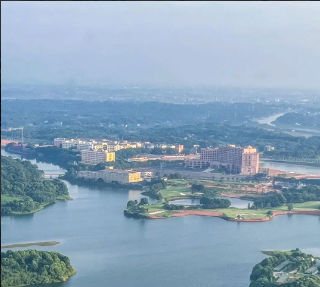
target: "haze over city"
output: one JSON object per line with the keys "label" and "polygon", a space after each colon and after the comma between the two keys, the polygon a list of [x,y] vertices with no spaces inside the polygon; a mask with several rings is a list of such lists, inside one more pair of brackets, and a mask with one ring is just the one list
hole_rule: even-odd
{"label": "haze over city", "polygon": [[63,84],[70,83],[76,85],[89,84],[179,86],[229,86],[276,87],[319,89],[320,43],[320,5],[316,2],[173,2],[46,2],[41,3],[25,1],[26,2],[3,2],[1,11],[2,55],[2,83],[55,84]]}
{"label": "haze over city", "polygon": [[1,97],[1,287],[35,286],[40,287],[145,287],[320,287],[320,17],[320,2],[227,2],[132,2],[68,1],[54,2],[9,1],[1,3],[2,82]]}

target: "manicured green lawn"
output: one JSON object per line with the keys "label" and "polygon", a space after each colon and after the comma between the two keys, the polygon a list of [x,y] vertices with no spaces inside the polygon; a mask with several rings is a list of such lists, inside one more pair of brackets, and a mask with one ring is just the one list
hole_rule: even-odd
{"label": "manicured green lawn", "polygon": [[21,198],[8,196],[6,195],[1,195],[1,203],[4,204],[5,204],[12,201],[17,200],[22,200]]}
{"label": "manicured green lawn", "polygon": [[187,195],[191,195],[191,189],[185,186],[167,186],[167,188],[160,191],[161,195],[162,193],[163,198],[168,198],[178,196],[183,196],[184,194]]}

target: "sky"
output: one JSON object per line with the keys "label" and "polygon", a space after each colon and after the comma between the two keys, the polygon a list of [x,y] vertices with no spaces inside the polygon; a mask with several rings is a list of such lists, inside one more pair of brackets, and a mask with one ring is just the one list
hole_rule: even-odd
{"label": "sky", "polygon": [[66,1],[56,2],[2,1],[1,6],[1,60],[2,83],[25,83],[59,84],[72,83],[78,85],[94,84],[119,85],[194,86],[240,86],[320,89],[320,3],[308,1],[268,2],[264,1],[242,2],[181,2],[101,2],[97,1],[87,2]]}

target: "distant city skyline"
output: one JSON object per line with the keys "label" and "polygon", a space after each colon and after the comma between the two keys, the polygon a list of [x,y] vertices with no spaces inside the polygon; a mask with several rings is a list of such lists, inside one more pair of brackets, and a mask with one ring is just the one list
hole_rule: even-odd
{"label": "distant city skyline", "polygon": [[90,85],[172,87],[246,87],[308,89],[320,89],[320,22],[317,18],[320,14],[320,5],[316,2],[137,2],[3,2],[1,12],[2,84],[60,84],[73,86]]}

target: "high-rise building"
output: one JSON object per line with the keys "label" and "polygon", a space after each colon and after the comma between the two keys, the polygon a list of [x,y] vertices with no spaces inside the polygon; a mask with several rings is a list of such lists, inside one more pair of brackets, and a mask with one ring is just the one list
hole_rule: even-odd
{"label": "high-rise building", "polygon": [[[210,148],[202,148],[201,150],[200,157],[193,159],[186,159],[185,162],[186,167],[190,167],[195,168],[197,167],[202,168],[208,166],[208,167],[217,168],[224,167],[228,172],[236,174],[242,173],[247,174],[254,174],[259,172],[259,155],[256,149],[249,147],[245,148],[233,145],[228,145],[224,146]],[[248,155],[246,154],[250,154],[250,161]]]}
{"label": "high-rise building", "polygon": [[256,149],[250,146],[247,147],[243,149],[242,157],[241,174],[243,175],[253,175],[259,173],[259,154]]}

